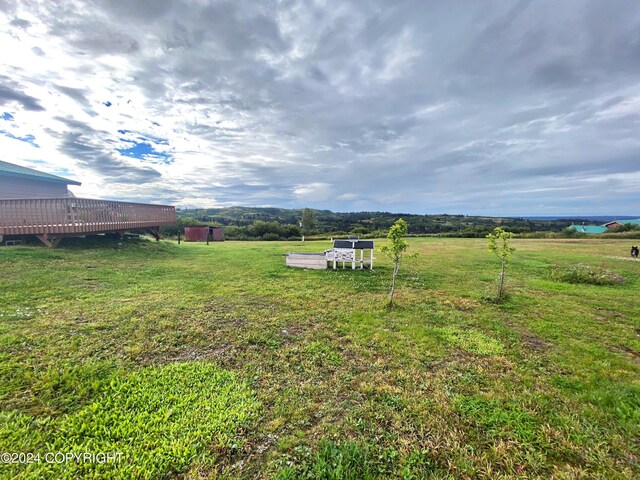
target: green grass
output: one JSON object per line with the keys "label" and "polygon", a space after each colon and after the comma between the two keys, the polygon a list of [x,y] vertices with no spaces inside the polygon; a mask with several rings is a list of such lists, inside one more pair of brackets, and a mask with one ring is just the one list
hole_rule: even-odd
{"label": "green grass", "polygon": [[624,277],[621,275],[601,267],[593,267],[590,265],[578,264],[560,270],[555,273],[554,278],[558,280],[570,283],[582,284],[605,285],[622,285],[624,282]]}
{"label": "green grass", "polygon": [[0,418],[0,433],[7,441],[6,449],[19,447],[22,452],[111,452],[121,454],[122,460],[111,464],[71,463],[33,463],[25,469],[13,465],[13,472],[34,478],[52,477],[73,479],[85,475],[104,479],[160,478],[172,473],[185,471],[195,462],[205,464],[210,461],[212,447],[221,448],[238,447],[234,443],[239,427],[249,422],[256,414],[259,404],[245,384],[238,382],[233,374],[206,363],[174,363],[156,368],[150,367],[112,377],[95,400],[77,411],[41,422],[39,418],[16,412],[4,412]]}
{"label": "green grass", "polygon": [[[493,302],[500,267],[481,239],[410,239],[410,251],[421,255],[402,264],[395,309],[385,309],[392,268],[378,252],[375,271],[309,271],[285,268],[282,254],[291,251],[323,251],[329,242],[230,242],[207,245],[128,241],[119,249],[109,242],[86,245],[79,243],[52,250],[36,247],[0,247],[0,451],[35,452],[122,451],[124,459],[117,464],[0,465],[0,478],[334,478],[635,478],[640,476],[640,308],[640,262],[627,259],[628,243],[614,240],[514,240],[516,250],[507,273],[508,296],[502,304]],[[623,284],[572,283],[558,273],[574,271],[579,264],[624,278]]]}

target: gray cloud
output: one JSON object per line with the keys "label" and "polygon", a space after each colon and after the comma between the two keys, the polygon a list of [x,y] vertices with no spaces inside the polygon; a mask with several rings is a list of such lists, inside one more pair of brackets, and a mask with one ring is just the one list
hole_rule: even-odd
{"label": "gray cloud", "polygon": [[136,168],[117,160],[111,155],[105,152],[101,149],[91,145],[85,137],[79,133],[66,133],[62,135],[60,146],[60,150],[69,155],[77,159],[87,168],[98,173],[104,177],[106,182],[130,184],[135,185],[148,182],[159,178],[160,174],[152,168],[146,167]]}
{"label": "gray cloud", "polygon": [[[58,113],[61,128],[50,127],[60,152],[105,178],[105,182],[131,183],[131,198],[152,198],[151,189],[162,197],[159,201],[243,204],[350,209],[499,214],[603,213],[634,214],[627,207],[640,199],[634,188],[640,184],[638,128],[640,121],[640,4],[633,0],[608,3],[582,0],[505,2],[496,0],[455,5],[445,2],[314,2],[287,0],[283,2],[217,1],[205,5],[195,2],[105,0],[57,5],[42,1],[33,7],[54,44],[31,47],[40,55],[70,57],[74,64],[46,79],[34,68],[5,74],[0,99],[32,111],[44,111],[45,99],[26,95],[28,85],[43,85],[75,101],[91,119],[81,121]],[[119,122],[128,121],[168,139],[175,163],[161,174],[141,160],[139,167],[117,155]],[[8,12],[6,21],[28,36],[34,20],[19,9]],[[603,197],[607,185],[617,185],[617,193]]]}
{"label": "gray cloud", "polygon": [[115,157],[112,151],[101,146],[98,139],[106,133],[99,132],[78,121],[69,118],[55,117],[55,119],[65,124],[70,129],[60,134],[54,134],[59,140],[59,150],[77,160],[86,168],[104,177],[105,182],[135,185],[142,184],[156,180],[161,177],[160,173],[149,167],[135,167]]}
{"label": "gray cloud", "polygon": [[90,103],[87,97],[87,93],[85,89],[80,88],[76,88],[59,85],[53,85],[57,90],[66,95],[70,98],[76,101],[81,105],[87,109],[90,107]]}
{"label": "gray cloud", "polygon": [[6,77],[0,75],[0,101],[2,105],[6,105],[15,102],[21,105],[25,110],[32,111],[41,111],[45,110],[40,104],[37,99],[20,91],[20,88],[12,85],[13,82]]}
{"label": "gray cloud", "polygon": [[31,22],[28,21],[23,19],[15,18],[10,22],[11,27],[12,26],[18,27],[24,29],[25,29],[31,26]]}

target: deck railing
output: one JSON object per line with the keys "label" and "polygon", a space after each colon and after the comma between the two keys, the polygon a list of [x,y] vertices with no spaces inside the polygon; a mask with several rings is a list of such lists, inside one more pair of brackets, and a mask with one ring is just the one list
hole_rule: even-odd
{"label": "deck railing", "polygon": [[176,223],[175,207],[171,206],[79,198],[53,198],[51,199],[28,199],[0,200],[0,235],[45,234],[78,234],[107,232],[156,227]]}

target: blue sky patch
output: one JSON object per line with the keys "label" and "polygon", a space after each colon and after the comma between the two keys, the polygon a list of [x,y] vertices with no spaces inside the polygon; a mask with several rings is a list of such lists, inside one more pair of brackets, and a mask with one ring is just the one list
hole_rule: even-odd
{"label": "blue sky patch", "polygon": [[107,102],[104,102],[104,105],[108,107],[109,107],[113,104],[109,101],[105,101]]}
{"label": "blue sky patch", "polygon": [[0,130],[0,134],[4,135],[9,138],[18,140],[29,144],[37,148],[41,148],[40,147],[35,141],[35,137],[34,136],[30,134],[26,135],[23,137],[16,136],[4,130]]}
{"label": "blue sky patch", "polygon": [[10,121],[14,120],[14,118],[10,113],[6,112],[4,112],[0,117],[3,120]]}
{"label": "blue sky patch", "polygon": [[[159,151],[155,149],[155,145],[168,145],[168,140],[149,136],[149,138],[139,135],[134,138],[118,138],[128,146],[121,148],[115,148],[119,153],[130,158],[135,158],[140,160],[154,163],[169,164],[173,163],[173,158],[171,154],[167,152]],[[117,130],[122,135],[131,135],[133,132],[126,130]]]}

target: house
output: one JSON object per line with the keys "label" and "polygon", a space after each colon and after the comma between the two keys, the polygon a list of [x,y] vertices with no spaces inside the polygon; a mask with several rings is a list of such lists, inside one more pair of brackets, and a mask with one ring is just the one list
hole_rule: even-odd
{"label": "house", "polygon": [[57,198],[72,197],[73,195],[68,189],[68,185],[82,185],[78,181],[66,179],[61,177],[2,161],[0,161],[0,199],[14,199]]}
{"label": "house", "polygon": [[631,220],[615,220],[604,224],[604,226],[610,229],[616,228],[619,227],[626,225],[635,225],[640,226],[640,219],[633,219]]}
{"label": "house", "polygon": [[604,224],[603,226],[610,229],[619,227],[623,225],[622,221],[619,221],[615,220]]}
{"label": "house", "polygon": [[64,237],[113,232],[121,235],[132,230],[149,232],[158,240],[160,236],[160,226],[176,224],[176,214],[174,206],[82,198],[76,198],[68,189],[68,185],[81,185],[77,181],[64,178],[6,162],[0,160],[0,244],[4,239],[14,241],[25,236],[34,236],[48,247],[55,247]]}

